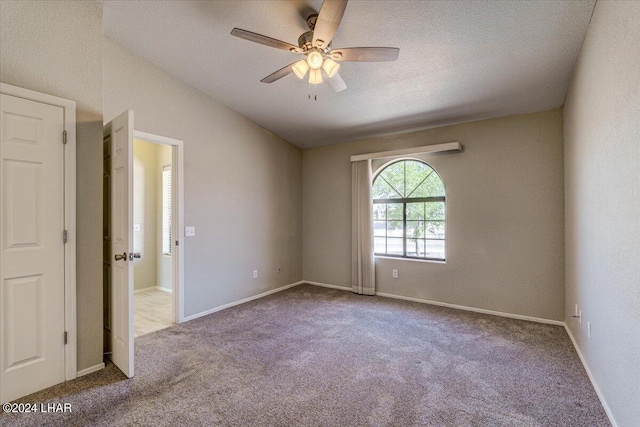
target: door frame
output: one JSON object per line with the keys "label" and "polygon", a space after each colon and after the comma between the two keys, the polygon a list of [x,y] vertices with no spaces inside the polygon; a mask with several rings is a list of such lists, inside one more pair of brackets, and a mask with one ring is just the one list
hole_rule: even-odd
{"label": "door frame", "polygon": [[50,95],[0,82],[0,92],[4,94],[54,106],[63,108],[64,122],[64,129],[66,133],[66,143],[64,147],[64,225],[67,232],[67,241],[64,247],[64,272],[65,330],[67,334],[67,343],[65,347],[65,380],[75,379],[77,375],[77,364],[76,359],[77,355],[76,302],[76,166],[76,102]]}
{"label": "door frame", "polygon": [[184,188],[183,184],[184,180],[184,156],[183,141],[179,140],[136,130],[134,128],[133,138],[138,139],[157,144],[168,145],[172,147],[172,189],[173,195],[172,202],[172,218],[175,218],[172,224],[172,236],[176,236],[173,243],[172,254],[172,273],[173,309],[173,320],[175,324],[184,323],[184,204]]}

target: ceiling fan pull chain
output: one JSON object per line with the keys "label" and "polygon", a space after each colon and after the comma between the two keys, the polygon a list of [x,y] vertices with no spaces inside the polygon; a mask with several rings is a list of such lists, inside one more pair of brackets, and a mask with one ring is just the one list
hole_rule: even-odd
{"label": "ceiling fan pull chain", "polygon": [[[308,95],[309,101],[311,98],[311,92],[312,84],[310,83],[308,83]],[[317,101],[317,92],[316,94],[314,90],[314,101]]]}
{"label": "ceiling fan pull chain", "polygon": [[[312,87],[311,83],[308,83],[308,99],[311,100],[311,91]],[[314,101],[317,101],[317,95],[314,90]]]}

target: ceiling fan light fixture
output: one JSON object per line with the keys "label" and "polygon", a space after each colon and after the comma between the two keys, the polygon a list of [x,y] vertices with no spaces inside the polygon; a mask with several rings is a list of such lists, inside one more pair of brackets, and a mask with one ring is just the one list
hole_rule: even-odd
{"label": "ceiling fan light fixture", "polygon": [[300,60],[294,64],[292,68],[294,73],[299,79],[303,79],[309,69],[309,67],[306,60]]}
{"label": "ceiling fan light fixture", "polygon": [[[322,0],[322,5],[319,12],[307,16],[307,24],[310,29],[298,37],[298,46],[254,32],[234,27],[230,35],[252,42],[290,52],[304,55],[304,58],[300,58],[263,78],[260,82],[265,83],[272,83],[292,73],[302,80],[308,75],[308,83],[316,85],[325,82],[336,92],[340,92],[346,89],[346,84],[338,72],[342,61],[355,62],[379,62],[394,61],[398,59],[400,49],[391,47],[350,47],[333,49],[332,42],[344,15],[348,0]],[[327,73],[323,78],[322,73]]]}
{"label": "ceiling fan light fixture", "polygon": [[318,70],[322,67],[324,59],[323,58],[322,54],[318,51],[315,50],[307,54],[307,61],[308,65],[311,70]]}
{"label": "ceiling fan light fixture", "polygon": [[323,64],[322,67],[327,74],[329,78],[330,78],[334,77],[341,65],[332,60],[328,58],[326,59],[325,59]]}
{"label": "ceiling fan light fixture", "polygon": [[314,84],[319,84],[323,82],[323,81],[320,69],[312,69],[310,70],[309,79],[309,83]]}

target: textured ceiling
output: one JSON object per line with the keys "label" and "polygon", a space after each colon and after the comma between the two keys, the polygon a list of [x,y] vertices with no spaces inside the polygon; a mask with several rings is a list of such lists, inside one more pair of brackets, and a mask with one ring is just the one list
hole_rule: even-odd
{"label": "textured ceiling", "polygon": [[229,35],[232,28],[238,27],[295,44],[299,35],[307,30],[305,17],[321,7],[321,1],[104,1],[104,29],[107,36],[176,77],[210,95],[227,106],[287,140],[303,148],[332,144],[350,140],[469,121],[550,109],[562,106],[574,66],[583,41],[595,1],[350,1],[333,42],[333,47],[386,46],[401,48],[398,61],[387,63],[342,63],[340,73],[349,88],[336,94],[325,84],[313,86],[318,96],[317,101],[307,99],[308,84],[292,74],[271,84],[259,83],[263,77],[297,59],[298,55],[249,42]]}

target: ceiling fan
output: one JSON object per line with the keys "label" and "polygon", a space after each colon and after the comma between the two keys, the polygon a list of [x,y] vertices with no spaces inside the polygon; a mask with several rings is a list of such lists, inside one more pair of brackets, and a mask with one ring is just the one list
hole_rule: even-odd
{"label": "ceiling fan", "polygon": [[[348,0],[325,0],[318,14],[311,14],[307,19],[307,24],[310,30],[302,34],[298,40],[298,46],[256,33],[234,27],[230,34],[234,36],[265,45],[299,54],[303,54],[306,58],[287,65],[262,79],[262,83],[271,83],[280,79],[293,72],[298,78],[303,79],[309,71],[309,84],[319,84],[325,81],[334,91],[339,92],[346,89],[346,84],[337,72],[341,61],[366,62],[372,62],[395,61],[399,54],[399,48],[385,47],[372,47],[332,48],[331,42],[343,17]],[[326,75],[327,79],[323,81],[323,70]]]}

